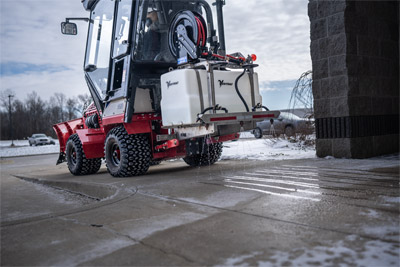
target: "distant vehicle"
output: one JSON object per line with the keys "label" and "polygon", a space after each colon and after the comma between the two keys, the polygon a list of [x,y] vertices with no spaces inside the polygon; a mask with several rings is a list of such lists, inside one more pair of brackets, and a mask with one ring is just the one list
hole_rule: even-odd
{"label": "distant vehicle", "polygon": [[30,147],[31,146],[44,145],[55,145],[55,141],[50,137],[49,137],[44,134],[33,134],[32,137],[30,137],[28,138]]}
{"label": "distant vehicle", "polygon": [[[294,136],[297,133],[311,134],[313,131],[312,123],[309,119],[301,118],[291,113],[285,112],[281,112],[279,117],[276,119],[265,120],[257,123],[257,127],[252,132],[257,139],[261,138],[265,135],[269,135],[278,136],[282,134],[286,135],[288,137]],[[273,122],[273,131],[271,128],[271,122]]]}

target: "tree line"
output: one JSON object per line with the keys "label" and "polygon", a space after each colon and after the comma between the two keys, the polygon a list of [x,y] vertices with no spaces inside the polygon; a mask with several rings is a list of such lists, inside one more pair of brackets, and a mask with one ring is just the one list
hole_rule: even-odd
{"label": "tree line", "polygon": [[1,103],[0,114],[0,140],[9,140],[12,138],[15,140],[25,139],[35,133],[43,133],[56,139],[56,135],[52,127],[54,124],[78,118],[82,116],[85,109],[92,101],[91,95],[83,94],[76,97],[67,98],[65,94],[61,93],[55,93],[49,100],[45,101],[34,91],[28,95],[25,100],[21,100],[14,97],[11,98],[11,110],[12,136],[11,138],[9,111],[10,106],[9,95],[16,95],[10,90],[1,91],[0,98]]}

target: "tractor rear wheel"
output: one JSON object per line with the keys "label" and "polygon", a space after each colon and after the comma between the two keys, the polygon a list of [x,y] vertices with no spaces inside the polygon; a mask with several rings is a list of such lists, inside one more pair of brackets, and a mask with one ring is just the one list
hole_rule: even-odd
{"label": "tractor rear wheel", "polygon": [[83,150],[82,144],[77,134],[72,134],[69,138],[66,145],[66,154],[67,164],[71,174],[78,176],[82,175],[86,175],[93,174],[97,173],[101,166],[101,158],[91,159],[87,159]]}
{"label": "tractor rear wheel", "polygon": [[201,154],[188,156],[184,158],[184,161],[190,166],[194,167],[205,166],[209,166],[215,164],[220,159],[222,152],[222,143],[215,143],[217,144],[213,144],[207,145],[208,147],[205,152]]}
{"label": "tractor rear wheel", "polygon": [[128,177],[142,175],[148,171],[151,160],[151,150],[148,138],[143,135],[129,135],[122,125],[111,130],[107,136],[105,143],[105,158],[108,171],[113,177]]}

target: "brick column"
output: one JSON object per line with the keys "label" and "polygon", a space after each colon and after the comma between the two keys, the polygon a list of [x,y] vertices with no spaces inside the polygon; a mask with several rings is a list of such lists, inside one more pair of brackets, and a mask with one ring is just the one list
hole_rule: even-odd
{"label": "brick column", "polygon": [[313,66],[313,89],[317,139],[317,156],[322,157],[329,156],[351,158],[365,158],[399,151],[399,3],[395,1],[341,1],[309,0],[309,14],[311,25],[311,54]]}

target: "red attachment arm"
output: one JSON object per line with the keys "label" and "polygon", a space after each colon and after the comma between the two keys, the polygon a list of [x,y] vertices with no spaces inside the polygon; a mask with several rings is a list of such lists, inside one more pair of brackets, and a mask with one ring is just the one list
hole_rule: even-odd
{"label": "red attachment arm", "polygon": [[179,140],[175,139],[171,140],[170,140],[161,145],[159,145],[155,147],[155,150],[159,151],[162,150],[166,150],[177,147],[180,145]]}
{"label": "red attachment arm", "polygon": [[[240,56],[240,58],[234,57],[230,55],[227,55],[226,57],[216,54],[212,53],[211,56],[222,60],[226,60],[233,59],[239,61],[245,62],[246,60],[245,58],[241,58]],[[206,56],[210,55],[208,54],[210,53],[204,53],[201,55]]]}

